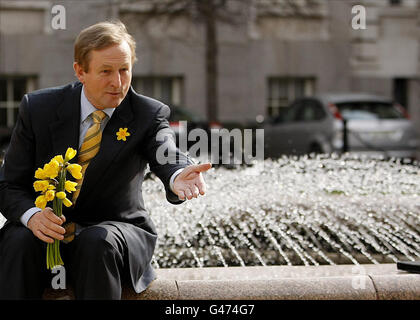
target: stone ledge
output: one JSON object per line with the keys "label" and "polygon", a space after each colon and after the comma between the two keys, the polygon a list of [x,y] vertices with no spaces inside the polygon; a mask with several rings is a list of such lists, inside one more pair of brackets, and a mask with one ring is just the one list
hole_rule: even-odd
{"label": "stone ledge", "polygon": [[365,299],[376,299],[375,290],[368,277],[364,276],[366,285],[364,290],[354,290],[351,285],[351,278],[345,277],[318,278],[286,279],[264,280],[212,280],[202,281],[198,280],[182,281],[178,282],[179,290],[179,298],[187,300],[204,299],[255,300],[298,300],[302,299],[306,300],[313,299],[317,300]]}
{"label": "stone ledge", "polygon": [[413,299],[420,300],[420,274],[406,274],[398,276],[386,275],[381,275],[371,276],[373,282],[377,291],[379,301],[380,300],[408,300]]}
{"label": "stone ledge", "polygon": [[[289,266],[204,268],[156,269],[157,277],[144,292],[137,294],[130,288],[124,288],[122,298],[128,300],[210,300],[214,299],[223,300],[256,300],[260,299],[269,300],[297,299],[312,300],[332,299],[383,300],[397,299],[402,300],[416,299],[420,300],[420,274],[413,274],[397,270],[396,264],[382,264],[378,265]],[[71,289],[62,291],[47,289],[44,296],[45,299],[74,299]]]}

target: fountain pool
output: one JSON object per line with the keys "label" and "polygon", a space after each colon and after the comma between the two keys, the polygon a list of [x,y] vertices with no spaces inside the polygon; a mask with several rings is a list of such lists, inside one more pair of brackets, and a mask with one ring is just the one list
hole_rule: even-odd
{"label": "fountain pool", "polygon": [[145,202],[158,230],[159,237],[153,263],[156,268],[185,267],[296,265],[375,264],[395,262],[399,260],[420,260],[420,170],[417,163],[407,164],[404,160],[346,154],[340,156],[335,154],[299,157],[285,157],[275,160],[270,159],[255,163],[252,167],[230,170],[220,167],[204,174],[208,189],[206,195],[175,206],[166,202],[163,186],[157,178],[145,181],[143,191]]}
{"label": "fountain pool", "polygon": [[[143,194],[146,206],[157,227],[159,237],[153,261],[155,268],[172,268],[234,266],[309,265],[362,264],[394,263],[398,260],[420,260],[420,169],[417,163],[407,164],[404,160],[375,158],[348,154],[339,156],[335,154],[299,157],[284,157],[279,159],[256,162],[253,166],[238,169],[214,168],[204,174],[208,189],[206,195],[175,206],[166,201],[163,185],[156,177],[146,180],[143,185]],[[4,222],[4,218],[0,216],[0,227]]]}

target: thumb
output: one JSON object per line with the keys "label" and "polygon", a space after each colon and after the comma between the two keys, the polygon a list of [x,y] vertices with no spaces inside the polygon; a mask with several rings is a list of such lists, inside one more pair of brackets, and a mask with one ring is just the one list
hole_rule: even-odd
{"label": "thumb", "polygon": [[210,163],[205,163],[203,164],[195,165],[194,171],[203,172],[209,170],[212,166],[212,164]]}

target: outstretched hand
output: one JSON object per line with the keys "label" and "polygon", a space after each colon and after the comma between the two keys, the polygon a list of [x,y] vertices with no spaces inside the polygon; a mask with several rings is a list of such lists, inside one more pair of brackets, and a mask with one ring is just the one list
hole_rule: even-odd
{"label": "outstretched hand", "polygon": [[182,172],[176,176],[173,186],[173,190],[180,200],[184,200],[186,199],[191,200],[193,197],[197,198],[199,194],[204,195],[206,191],[206,185],[204,181],[203,177],[201,173],[207,171],[212,167],[211,163],[205,163],[203,164],[191,165],[184,168]]}

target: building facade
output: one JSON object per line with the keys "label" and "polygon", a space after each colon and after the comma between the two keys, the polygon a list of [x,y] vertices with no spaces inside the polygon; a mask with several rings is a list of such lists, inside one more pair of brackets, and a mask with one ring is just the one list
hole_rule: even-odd
{"label": "building facade", "polygon": [[[221,122],[253,122],[258,116],[273,117],[292,100],[299,96],[325,92],[369,92],[392,97],[406,107],[416,123],[420,122],[420,107],[419,103],[420,81],[419,19],[420,0],[368,0],[352,1],[330,0],[298,0],[291,6],[287,0],[230,0],[231,19],[217,20],[218,112]],[[0,126],[9,128],[14,125],[20,100],[24,93],[40,88],[61,85],[76,80],[72,66],[74,40],[81,29],[97,22],[112,18],[122,19],[137,41],[137,62],[133,70],[133,86],[141,93],[152,96],[170,104],[182,106],[206,116],[205,26],[193,13],[149,16],[150,1],[82,0],[57,1],[53,0],[0,0]],[[352,25],[356,15],[351,9],[356,5],[362,5],[366,14],[366,29],[357,29]],[[66,17],[60,21],[62,30],[51,23],[63,7]]]}

